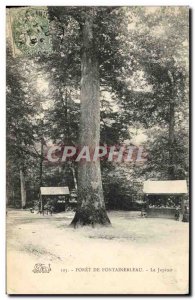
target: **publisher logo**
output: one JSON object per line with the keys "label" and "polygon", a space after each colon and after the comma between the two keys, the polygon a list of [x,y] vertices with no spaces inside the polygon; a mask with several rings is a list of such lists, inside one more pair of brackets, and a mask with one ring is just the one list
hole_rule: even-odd
{"label": "publisher logo", "polygon": [[51,270],[50,264],[48,264],[48,266],[44,264],[38,263],[36,265],[35,263],[34,269],[32,271],[35,273],[49,273]]}

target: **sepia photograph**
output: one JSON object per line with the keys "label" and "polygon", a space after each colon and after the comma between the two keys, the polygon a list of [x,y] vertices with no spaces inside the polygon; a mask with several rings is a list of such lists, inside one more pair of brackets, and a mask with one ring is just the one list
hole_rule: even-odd
{"label": "sepia photograph", "polygon": [[190,89],[189,45],[190,39],[190,8],[186,6],[58,6],[6,6],[6,215],[6,294],[11,295],[189,295],[190,291],[190,164],[189,143]]}

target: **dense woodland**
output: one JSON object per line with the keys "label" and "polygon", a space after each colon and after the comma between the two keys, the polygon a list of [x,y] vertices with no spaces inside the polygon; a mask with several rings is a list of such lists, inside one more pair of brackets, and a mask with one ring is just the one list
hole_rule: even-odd
{"label": "dense woodland", "polygon": [[[189,105],[188,58],[188,33],[189,29],[188,10],[184,7],[159,7],[155,8],[133,7],[47,7],[48,28],[40,25],[38,16],[32,15],[31,8],[23,10],[17,24],[19,32],[25,27],[29,37],[28,46],[21,33],[15,38],[19,45],[22,55],[13,55],[12,43],[7,38],[7,205],[14,207],[31,207],[34,201],[39,199],[39,186],[69,186],[70,190],[76,190],[75,181],[78,185],[78,205],[73,224],[92,224],[97,223],[110,224],[105,209],[134,209],[136,200],[140,199],[141,185],[144,180],[188,179],[188,109]],[[82,164],[70,161],[56,165],[49,164],[44,158],[45,149],[51,144],[74,145],[119,145],[123,143],[135,145],[141,144],[147,154],[147,160],[144,164],[132,163],[116,163],[104,161],[94,163]],[[44,45],[44,38],[51,42],[41,48],[40,40]],[[95,189],[90,183],[95,181],[98,185]]]}

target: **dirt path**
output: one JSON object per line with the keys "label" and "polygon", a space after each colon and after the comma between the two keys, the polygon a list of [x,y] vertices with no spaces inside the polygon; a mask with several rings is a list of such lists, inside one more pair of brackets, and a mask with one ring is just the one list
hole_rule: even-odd
{"label": "dirt path", "polygon": [[[109,212],[113,227],[109,228],[83,228],[77,230],[67,227],[74,215],[70,212],[58,214],[52,216],[42,216],[25,211],[8,211],[7,222],[7,251],[8,260],[7,265],[9,273],[8,280],[8,292],[13,294],[18,293],[37,293],[41,294],[48,293],[128,293],[186,293],[188,284],[188,224],[172,220],[156,219],[140,219],[137,213],[129,212]],[[52,270],[48,273],[33,273],[35,264],[43,264]],[[158,272],[158,269],[167,270]]]}

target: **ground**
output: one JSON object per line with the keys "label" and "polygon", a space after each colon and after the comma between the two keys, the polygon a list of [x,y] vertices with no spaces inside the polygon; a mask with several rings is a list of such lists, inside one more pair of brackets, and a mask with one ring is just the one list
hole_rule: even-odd
{"label": "ground", "polygon": [[[173,220],[141,218],[139,212],[125,212],[113,211],[108,213],[113,226],[106,228],[85,228],[75,229],[68,227],[73,217],[73,212],[58,213],[52,216],[33,214],[28,211],[9,210],[7,216],[7,266],[9,275],[7,279],[8,293],[12,294],[21,293],[41,294],[48,293],[57,294],[78,293],[105,293],[112,294],[116,293],[147,294],[153,293],[174,294],[184,294],[188,292],[188,223],[184,223]],[[49,269],[49,273],[34,272],[35,264],[43,264]]]}

